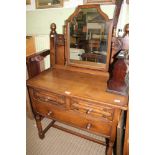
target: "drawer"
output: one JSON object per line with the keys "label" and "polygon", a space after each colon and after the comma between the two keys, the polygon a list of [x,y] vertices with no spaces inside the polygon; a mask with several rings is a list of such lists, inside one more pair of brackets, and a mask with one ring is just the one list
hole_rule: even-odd
{"label": "drawer", "polygon": [[35,100],[40,102],[44,102],[57,105],[60,106],[65,107],[65,97],[64,96],[53,93],[50,92],[50,93],[38,90],[34,90],[33,95],[33,99],[35,99]]}
{"label": "drawer", "polygon": [[85,114],[79,113],[75,112],[77,111],[70,110],[66,110],[62,108],[59,108],[55,105],[48,103],[37,102],[36,104],[35,102],[35,111],[40,114],[44,116],[61,122],[78,128],[100,135],[106,136],[110,136],[111,128],[111,126],[112,124],[99,119],[91,119],[87,118]]}
{"label": "drawer", "polygon": [[99,117],[104,119],[107,120],[111,121],[113,120],[114,110],[114,109],[106,105],[94,103],[95,102],[89,102],[82,100],[72,99],[71,102],[71,108],[72,110],[87,114],[88,115],[95,117]]}
{"label": "drawer", "polygon": [[107,135],[105,136],[110,136],[112,125],[112,123],[103,121],[103,120],[90,118],[88,119],[87,117],[87,123],[85,127],[85,128],[91,132],[95,133],[99,133],[101,135],[105,135],[103,136]]}
{"label": "drawer", "polygon": [[61,122],[72,124],[76,124],[80,127],[83,128],[84,126],[87,122],[87,120],[86,119],[82,119],[84,118],[83,116],[79,116],[77,115],[73,112],[69,110],[66,111],[65,109],[61,108],[60,108],[57,106],[53,104],[37,102],[36,104],[35,102],[35,111],[40,114],[46,117],[51,118],[57,120]]}

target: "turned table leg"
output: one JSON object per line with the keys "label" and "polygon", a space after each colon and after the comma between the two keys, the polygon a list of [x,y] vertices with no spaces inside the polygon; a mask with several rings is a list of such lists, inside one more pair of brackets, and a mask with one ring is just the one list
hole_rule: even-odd
{"label": "turned table leg", "polygon": [[106,139],[106,145],[107,145],[105,153],[107,155],[112,155],[113,149],[113,147],[114,143],[112,141],[111,143],[109,139]]}
{"label": "turned table leg", "polygon": [[38,134],[41,140],[42,139],[45,137],[45,136],[42,129],[41,118],[41,116],[37,114],[35,117],[38,130]]}
{"label": "turned table leg", "polygon": [[113,149],[113,143],[109,143],[106,149],[106,155],[112,155]]}
{"label": "turned table leg", "polygon": [[111,134],[109,138],[107,140],[106,138],[106,143],[107,147],[106,148],[106,155],[112,155],[113,151],[113,148],[116,137],[116,133],[117,127],[119,121],[121,110],[119,109],[115,109],[114,116],[113,124],[112,125]]}

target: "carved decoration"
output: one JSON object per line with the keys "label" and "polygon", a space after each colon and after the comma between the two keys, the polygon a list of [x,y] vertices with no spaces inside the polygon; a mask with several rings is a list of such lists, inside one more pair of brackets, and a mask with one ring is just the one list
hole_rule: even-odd
{"label": "carved decoration", "polygon": [[51,29],[51,35],[54,35],[56,32],[56,24],[54,23],[52,23],[50,27]]}

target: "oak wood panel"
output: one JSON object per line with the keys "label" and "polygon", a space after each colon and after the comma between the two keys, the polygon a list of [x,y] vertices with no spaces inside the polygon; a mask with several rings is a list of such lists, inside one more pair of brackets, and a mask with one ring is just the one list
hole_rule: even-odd
{"label": "oak wood panel", "polygon": [[58,34],[56,40],[56,64],[61,65],[65,65],[65,48],[64,43],[65,45],[64,35],[62,35]]}
{"label": "oak wood panel", "polygon": [[79,67],[74,67],[65,65],[67,66],[57,65],[56,65],[52,68],[59,69],[63,69],[64,70],[73,71],[75,74],[77,72],[90,74],[93,75],[98,76],[102,76],[103,81],[106,82],[109,78],[109,73],[107,72],[100,72],[102,71],[87,69],[89,68],[82,69]]}
{"label": "oak wood panel", "polygon": [[128,98],[121,95],[118,95],[107,92],[106,91],[107,84],[104,81],[102,76],[97,76],[84,73],[77,72],[76,75],[74,72],[65,70],[57,69],[48,69],[32,79],[27,81],[27,85],[33,87],[43,89],[47,91],[54,92],[63,95],[67,95],[68,92],[71,97],[73,97],[90,100],[91,101],[95,101],[102,104],[105,103],[112,106],[127,110],[127,104]]}

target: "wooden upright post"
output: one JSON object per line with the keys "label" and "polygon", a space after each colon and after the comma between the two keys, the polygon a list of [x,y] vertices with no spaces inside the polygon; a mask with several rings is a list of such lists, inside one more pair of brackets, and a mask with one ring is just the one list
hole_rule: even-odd
{"label": "wooden upright post", "polygon": [[50,63],[51,67],[55,65],[56,55],[56,51],[55,53],[56,49],[56,35],[57,37],[56,28],[56,24],[54,23],[52,23],[50,27],[51,28],[50,39]]}

